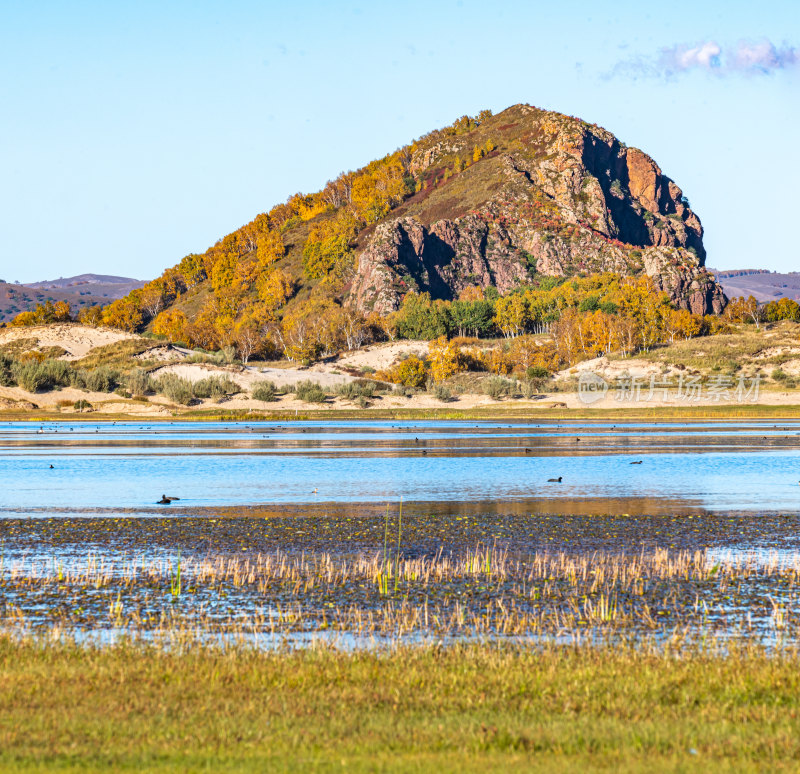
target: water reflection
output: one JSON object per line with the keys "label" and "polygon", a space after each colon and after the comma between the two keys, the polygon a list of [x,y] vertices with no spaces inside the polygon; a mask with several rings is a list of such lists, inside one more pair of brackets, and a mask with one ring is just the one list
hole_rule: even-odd
{"label": "water reflection", "polygon": [[154,504],[164,493],[180,497],[181,510],[223,506],[329,502],[375,503],[394,500],[479,502],[483,501],[555,503],[558,510],[575,501],[620,499],[721,510],[795,509],[800,502],[800,423],[730,422],[671,423],[667,424],[563,422],[547,424],[451,422],[336,422],[291,424],[105,423],[83,425],[12,423],[0,424],[0,515],[25,516],[41,513],[100,513],[123,510],[149,516],[160,511]]}

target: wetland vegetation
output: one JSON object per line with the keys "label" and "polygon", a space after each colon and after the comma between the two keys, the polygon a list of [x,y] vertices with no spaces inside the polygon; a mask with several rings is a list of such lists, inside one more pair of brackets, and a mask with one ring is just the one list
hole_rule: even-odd
{"label": "wetland vegetation", "polygon": [[[800,518],[795,507],[799,426],[784,422],[627,423],[322,423],[4,425],[0,430],[6,498],[0,517],[0,765],[5,770],[308,770],[525,769],[793,770],[798,765]],[[154,504],[162,491],[182,498],[165,507]],[[562,484],[546,483],[557,466]]]}

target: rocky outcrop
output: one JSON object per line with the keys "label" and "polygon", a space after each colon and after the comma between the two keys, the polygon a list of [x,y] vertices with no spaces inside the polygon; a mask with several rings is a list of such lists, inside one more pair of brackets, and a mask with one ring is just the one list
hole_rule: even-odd
{"label": "rocky outcrop", "polygon": [[697,314],[719,314],[724,310],[726,299],[722,289],[713,276],[703,267],[699,266],[693,255],[682,251],[654,248],[650,248],[643,253],[643,261],[645,272],[651,277],[656,288],[666,292],[677,306]]}
{"label": "rocky outcrop", "polygon": [[[381,222],[361,247],[347,300],[363,312],[387,313],[397,309],[408,290],[427,291],[435,298],[454,299],[467,285],[496,286],[502,294],[529,280],[532,273],[560,276],[608,271],[630,274],[646,273],[678,306],[699,313],[720,313],[726,304],[722,289],[704,268],[703,227],[680,189],[643,150],[627,147],[609,132],[580,120],[522,105],[493,118],[485,133],[500,140],[509,135],[506,145],[450,178],[437,176],[452,160],[467,157],[478,136],[448,136],[420,147],[414,154],[409,168],[424,180],[427,169],[435,182],[404,206],[405,214]],[[436,218],[441,211],[467,214]]]}
{"label": "rocky outcrop", "polygon": [[428,292],[435,298],[454,298],[469,285],[494,286],[503,294],[527,279],[527,272],[508,234],[499,232],[478,216],[471,215],[457,220],[440,220],[427,229],[414,217],[399,218],[379,225],[366,248],[360,253],[356,275],[350,291],[350,298],[360,310],[386,314],[399,308],[402,297],[407,291]]}

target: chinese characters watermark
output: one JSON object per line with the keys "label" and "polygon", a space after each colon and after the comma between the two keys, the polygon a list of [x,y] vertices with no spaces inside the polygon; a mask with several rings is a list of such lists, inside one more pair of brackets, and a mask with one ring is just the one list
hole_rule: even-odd
{"label": "chinese characters watermark", "polygon": [[643,377],[624,374],[610,381],[591,371],[583,371],[578,378],[578,392],[580,400],[586,404],[593,404],[611,394],[616,402],[649,402],[653,401],[690,403],[703,401],[715,403],[733,401],[741,403],[755,403],[758,399],[760,384],[760,375],[751,377],[716,375],[706,378],[697,375],[657,376]]}

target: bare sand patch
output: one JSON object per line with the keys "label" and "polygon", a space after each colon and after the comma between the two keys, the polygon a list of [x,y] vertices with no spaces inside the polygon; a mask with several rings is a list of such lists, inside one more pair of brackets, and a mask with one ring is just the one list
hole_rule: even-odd
{"label": "bare sand patch", "polygon": [[25,327],[11,327],[0,330],[0,346],[12,343],[21,339],[35,339],[39,348],[57,346],[67,351],[60,359],[75,360],[86,356],[92,349],[124,340],[142,338],[136,335],[109,328],[101,327],[96,328],[78,324],[64,323]]}
{"label": "bare sand patch", "polygon": [[170,345],[155,346],[137,355],[133,356],[133,360],[146,361],[170,362],[187,360],[188,355],[183,351]]}
{"label": "bare sand patch", "polygon": [[577,378],[583,373],[593,373],[608,381],[613,381],[625,375],[649,380],[651,376],[664,377],[680,373],[681,369],[667,366],[661,363],[641,360],[609,360],[606,356],[584,361],[558,372],[554,375],[557,380],[565,380]]}
{"label": "bare sand patch", "polygon": [[249,392],[257,382],[270,381],[280,388],[295,385],[300,382],[309,380],[329,388],[354,381],[355,377],[348,374],[338,374],[326,369],[309,367],[301,369],[240,366],[220,366],[204,363],[175,363],[156,368],[150,374],[155,378],[166,373],[173,373],[194,383],[211,376],[228,377],[242,389]]}
{"label": "bare sand patch", "polygon": [[403,340],[405,341],[391,342],[371,345],[358,350],[341,355],[335,364],[360,369],[367,367],[376,370],[387,369],[402,358],[413,355],[420,357],[429,353],[428,341]]}

